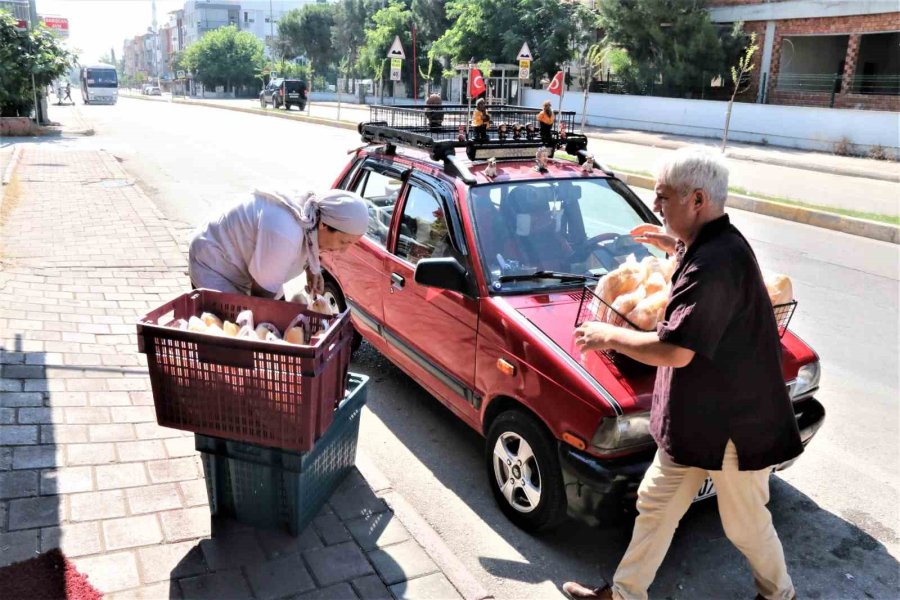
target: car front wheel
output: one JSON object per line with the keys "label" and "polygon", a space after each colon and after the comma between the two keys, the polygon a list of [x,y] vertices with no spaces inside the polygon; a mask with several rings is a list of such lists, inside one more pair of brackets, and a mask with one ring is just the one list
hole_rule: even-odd
{"label": "car front wheel", "polygon": [[[335,282],[329,280],[325,280],[323,296],[333,312],[344,312],[347,307],[346,302],[341,291]],[[354,329],[351,345],[351,352],[356,352],[361,345],[362,339],[361,335]]]}
{"label": "car front wheel", "polygon": [[561,471],[554,441],[535,418],[520,411],[512,410],[503,413],[496,418],[488,431],[485,452],[488,480],[495,498],[502,512],[515,524],[524,530],[531,532],[549,529],[558,524],[565,518],[567,506]]}

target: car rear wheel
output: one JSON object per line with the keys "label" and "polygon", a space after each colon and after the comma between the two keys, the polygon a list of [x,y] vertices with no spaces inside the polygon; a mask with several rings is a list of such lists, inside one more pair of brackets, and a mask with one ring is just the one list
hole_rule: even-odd
{"label": "car rear wheel", "polygon": [[[335,282],[326,279],[323,295],[333,312],[344,312],[347,307],[346,302],[341,291]],[[354,330],[351,345],[351,351],[354,352],[358,350],[361,345],[362,337],[358,332]]]}
{"label": "car rear wheel", "polygon": [[558,524],[565,518],[567,506],[560,466],[554,442],[535,418],[520,411],[512,410],[500,414],[489,428],[486,442],[485,455],[489,485],[502,512],[515,524],[526,531],[535,532],[548,529]]}

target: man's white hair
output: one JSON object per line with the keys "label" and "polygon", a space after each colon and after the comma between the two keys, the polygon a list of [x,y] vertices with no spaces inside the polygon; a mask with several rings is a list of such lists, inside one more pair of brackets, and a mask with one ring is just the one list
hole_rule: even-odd
{"label": "man's white hair", "polygon": [[672,188],[682,197],[697,189],[705,190],[711,201],[720,208],[724,208],[728,193],[728,183],[729,171],[724,159],[720,153],[708,147],[695,145],[682,148],[670,155],[657,167],[657,181]]}

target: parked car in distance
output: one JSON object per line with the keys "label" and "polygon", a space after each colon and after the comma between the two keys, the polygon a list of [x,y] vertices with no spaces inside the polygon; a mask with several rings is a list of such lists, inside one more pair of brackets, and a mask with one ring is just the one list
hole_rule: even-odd
{"label": "parked car in distance", "polygon": [[305,80],[295,79],[277,78],[270,81],[259,94],[260,107],[265,108],[269,105],[276,109],[282,107],[289,110],[291,106],[297,106],[301,111],[305,109],[307,98],[307,86]]}
{"label": "parked car in distance", "polygon": [[[350,308],[357,333],[485,438],[484,475],[501,510],[516,524],[529,532],[552,527],[569,513],[585,517],[588,523],[617,518],[625,501],[633,507],[636,490],[657,449],[648,429],[655,369],[597,352],[582,353],[575,345],[573,333],[586,289],[632,254],[638,259],[662,252],[636,242],[628,233],[642,223],[660,224],[654,214],[614,173],[589,164],[585,137],[573,133],[574,113],[561,113],[556,122],[566,122],[568,134],[556,131],[556,145],[585,163],[557,158],[535,165],[535,152],[542,144],[533,131],[520,126],[533,123],[538,109],[495,107],[491,117],[516,133],[505,137],[495,128],[484,143],[465,139],[466,106],[442,105],[443,125],[430,128],[425,109],[372,107],[371,122],[359,125],[365,146],[357,150],[333,186],[357,192],[369,203],[370,226],[363,238],[344,253],[323,257],[326,297],[339,310]],[[825,408],[814,398],[820,379],[820,359],[808,345],[785,326],[781,340],[783,373],[804,445],[810,441],[824,422]],[[696,500],[716,495],[709,479],[697,493]],[[454,154],[464,147],[468,158]]]}

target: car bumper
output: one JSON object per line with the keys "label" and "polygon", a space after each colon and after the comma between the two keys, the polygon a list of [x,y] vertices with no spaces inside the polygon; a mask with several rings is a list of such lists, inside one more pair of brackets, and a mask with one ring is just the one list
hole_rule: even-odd
{"label": "car bumper", "polygon": [[[559,443],[559,456],[570,514],[592,524],[607,521],[633,508],[639,485],[654,456],[655,450],[646,450],[634,455],[613,459],[601,459],[576,449],[564,443]],[[816,399],[808,398],[794,404],[801,440],[805,447],[824,423],[825,409]],[[792,465],[798,459],[793,459],[777,466],[774,470],[782,470]]]}

